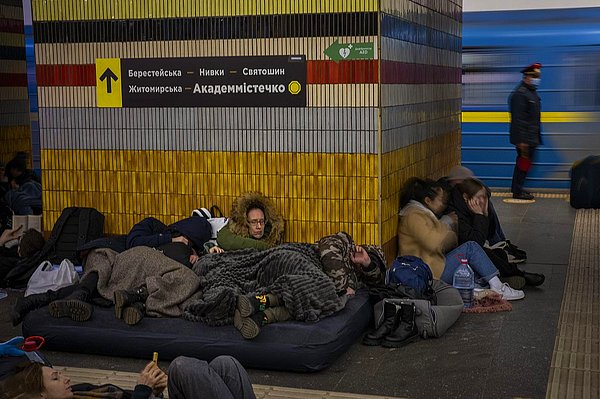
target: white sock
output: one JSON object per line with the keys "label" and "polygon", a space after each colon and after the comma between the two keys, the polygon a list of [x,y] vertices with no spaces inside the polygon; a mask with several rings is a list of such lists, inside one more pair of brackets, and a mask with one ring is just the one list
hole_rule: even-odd
{"label": "white sock", "polygon": [[493,278],[488,281],[490,282],[488,282],[492,290],[493,289],[500,289],[503,285],[503,284],[498,277],[499,276],[494,276]]}

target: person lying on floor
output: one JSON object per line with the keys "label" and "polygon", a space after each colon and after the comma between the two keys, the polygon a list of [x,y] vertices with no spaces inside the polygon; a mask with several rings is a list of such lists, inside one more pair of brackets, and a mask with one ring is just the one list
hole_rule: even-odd
{"label": "person lying on floor", "polygon": [[120,253],[108,248],[101,248],[90,251],[84,261],[84,275],[77,284],[54,291],[50,290],[43,294],[34,294],[18,300],[10,314],[14,325],[18,324],[29,311],[48,305],[52,317],[69,317],[76,321],[87,321],[92,317],[93,309],[92,302],[107,305],[114,304],[116,317],[131,325],[137,324],[146,315],[157,317],[180,317],[186,302],[197,292],[200,286],[200,279],[192,270],[158,250],[144,246],[137,246]]}
{"label": "person lying on floor", "polygon": [[258,192],[248,192],[237,199],[232,207],[231,216],[228,222],[217,234],[217,244],[226,251],[252,248],[263,250],[273,247],[283,242],[284,230],[285,225],[283,217],[279,213],[270,199]]}
{"label": "person lying on floor", "polygon": [[133,399],[162,398],[165,387],[168,388],[169,397],[173,399],[194,399],[200,396],[205,399],[256,399],[246,369],[232,356],[219,356],[210,362],[182,356],[173,360],[165,374],[154,362],[149,362],[140,373],[134,390],[128,392],[112,384],[99,386],[88,384],[71,385],[69,378],[61,372],[45,364],[28,361],[26,357],[10,358],[15,365],[8,374],[0,377],[0,399],[31,398],[61,399],[94,397],[95,398],[120,398],[126,394]]}
{"label": "person lying on floor", "polygon": [[492,242],[497,233],[495,218],[490,216],[490,192],[478,179],[468,178],[454,186],[449,197],[448,209],[455,212],[458,217],[458,243],[462,244],[469,241],[474,241],[482,247],[499,271],[501,280],[510,284],[512,288],[521,289],[526,285],[539,286],[544,282],[545,278],[542,274],[532,273],[521,271],[514,263],[510,263],[506,252],[499,248],[494,249],[486,246],[486,242]]}
{"label": "person lying on floor", "polygon": [[460,258],[466,258],[475,274],[476,282],[483,286],[488,286],[507,300],[515,300],[524,298],[523,291],[513,289],[498,278],[498,271],[481,246],[475,242],[469,241],[457,246],[456,224],[458,219],[455,213],[453,217],[446,218],[447,223],[437,218],[446,210],[446,195],[440,184],[431,180],[412,177],[406,182],[401,195],[398,230],[399,246],[399,254],[419,257],[431,268],[434,278],[439,279],[449,284],[453,283],[453,275],[460,263]]}
{"label": "person lying on floor", "polygon": [[[506,252],[510,263],[521,263],[527,261],[527,256],[526,252],[519,248],[506,238],[499,219],[492,202],[491,197],[491,191],[488,186],[483,185],[486,189],[488,200],[487,212],[489,220],[489,233],[486,238],[490,247],[500,247]],[[462,183],[465,179],[476,178],[471,170],[461,165],[457,165],[450,170],[449,175],[438,180],[442,185],[448,196],[449,202],[447,212],[455,211],[452,206],[455,196],[462,197],[454,188],[457,184]]]}

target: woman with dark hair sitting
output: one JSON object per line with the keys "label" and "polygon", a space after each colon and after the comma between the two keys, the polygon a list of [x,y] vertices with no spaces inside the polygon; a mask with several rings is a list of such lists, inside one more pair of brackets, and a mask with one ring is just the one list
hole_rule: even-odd
{"label": "woman with dark hair sitting", "polygon": [[453,284],[453,276],[460,263],[460,258],[466,258],[475,274],[476,283],[484,286],[489,284],[490,288],[498,293],[506,300],[515,300],[524,298],[523,291],[513,289],[507,283],[502,283],[498,277],[498,270],[477,242],[469,241],[457,246],[456,224],[459,220],[455,214],[446,215],[441,221],[437,216],[442,214],[446,207],[445,193],[440,184],[428,179],[411,178],[405,184],[401,197],[398,232],[400,256],[410,255],[419,257],[429,265],[432,271],[434,278],[442,280],[449,284]]}
{"label": "woman with dark hair sitting", "polygon": [[519,270],[516,265],[509,263],[507,255],[502,249],[494,250],[486,247],[486,242],[491,242],[496,234],[496,220],[490,217],[489,210],[490,191],[480,181],[474,178],[468,178],[454,186],[450,193],[448,206],[448,210],[456,212],[458,219],[458,240],[460,244],[470,241],[478,243],[485,251],[499,271],[501,279],[509,283],[512,287],[521,289],[524,285],[539,286],[544,282],[545,278],[542,274],[530,273]]}

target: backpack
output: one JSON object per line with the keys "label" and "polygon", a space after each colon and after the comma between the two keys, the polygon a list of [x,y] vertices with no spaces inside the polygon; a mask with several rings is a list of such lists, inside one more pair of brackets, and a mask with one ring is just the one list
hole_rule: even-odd
{"label": "backpack", "polygon": [[414,289],[416,294],[422,297],[427,297],[431,296],[433,291],[432,286],[433,280],[433,276],[430,268],[421,258],[413,256],[400,256],[394,260],[391,267],[386,271],[385,282],[388,286],[398,285],[402,285],[410,287]]}
{"label": "backpack", "polygon": [[20,259],[12,269],[7,273],[1,286],[20,288],[25,287],[30,277],[42,262],[48,260],[52,263],[59,264],[64,259],[68,259],[74,264],[80,264],[77,254],[77,248],[88,242],[101,237],[103,234],[104,216],[94,208],[69,207],[64,209],[54,225],[50,236],[41,250],[36,254],[28,258]]}
{"label": "backpack", "polygon": [[600,156],[595,156],[591,155],[574,163],[570,171],[571,184],[570,185],[570,205],[577,209],[582,208],[586,209],[593,208],[600,209]]}
{"label": "backpack", "polygon": [[217,205],[212,205],[210,210],[206,208],[201,208],[193,210],[191,216],[195,216],[199,217],[206,218],[210,224],[212,229],[211,240],[216,240],[218,231],[222,229],[228,222],[228,218],[224,217],[224,216],[221,210]]}

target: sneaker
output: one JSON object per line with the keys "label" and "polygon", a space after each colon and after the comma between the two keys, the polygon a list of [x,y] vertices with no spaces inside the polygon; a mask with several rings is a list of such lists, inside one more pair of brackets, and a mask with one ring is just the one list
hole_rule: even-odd
{"label": "sneaker", "polygon": [[525,296],[524,292],[520,290],[516,290],[512,288],[506,283],[505,283],[498,289],[492,288],[492,290],[498,293],[503,297],[501,298],[509,301],[523,299]]}
{"label": "sneaker", "polygon": [[513,193],[512,197],[514,198],[512,199],[527,200],[533,200],[534,198],[534,196],[527,192],[523,191],[519,193]]}
{"label": "sneaker", "polygon": [[507,284],[512,288],[519,290],[526,286],[526,278],[522,276],[514,275],[516,276],[503,277],[499,277],[499,278],[502,282]]}

